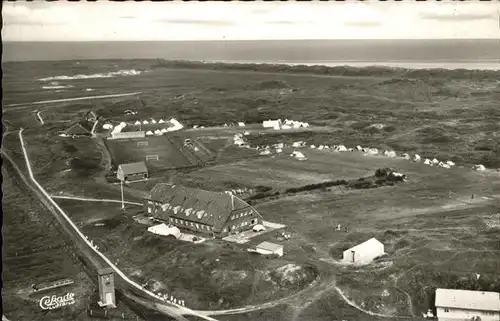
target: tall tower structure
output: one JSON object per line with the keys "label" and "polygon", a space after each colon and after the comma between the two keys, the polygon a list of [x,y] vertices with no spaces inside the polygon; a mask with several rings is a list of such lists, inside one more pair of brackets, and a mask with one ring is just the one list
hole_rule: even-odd
{"label": "tall tower structure", "polygon": [[100,301],[98,303],[100,307],[116,308],[115,289],[114,276],[114,272],[112,268],[108,267],[107,268],[99,269],[98,272],[99,294]]}

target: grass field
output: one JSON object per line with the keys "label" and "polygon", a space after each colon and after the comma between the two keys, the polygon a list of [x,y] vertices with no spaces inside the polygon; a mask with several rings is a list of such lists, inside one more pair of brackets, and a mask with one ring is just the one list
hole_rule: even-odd
{"label": "grass field", "polygon": [[[202,245],[183,244],[150,236],[131,218],[139,209],[122,213],[116,204],[60,202],[84,227],[132,277],[142,282],[149,278],[157,281],[156,286],[179,297],[190,297],[189,307],[227,308],[265,302],[295,292],[296,288],[275,285],[272,281],[260,282],[250,268],[265,274],[287,264],[323,263],[336,278],[335,284],[360,307],[379,313],[406,316],[418,315],[432,307],[432,293],[436,286],[499,291],[499,260],[498,225],[490,224],[499,207],[500,175],[489,172],[473,172],[470,165],[480,163],[489,168],[500,168],[499,86],[492,77],[459,77],[459,72],[378,72],[372,76],[365,72],[353,77],[335,75],[320,68],[310,74],[284,73],[264,71],[152,68],[153,61],[89,61],[77,66],[73,62],[16,64],[6,68],[5,104],[79,96],[85,88],[96,88],[92,95],[142,91],[141,96],[40,105],[16,110],[13,106],[3,116],[10,131],[24,126],[35,173],[51,193],[64,192],[103,198],[119,198],[119,190],[100,181],[106,166],[105,158],[92,139],[68,140],[53,136],[54,132],[89,109],[114,122],[175,117],[188,128],[197,125],[209,126],[240,121],[250,124],[245,128],[217,128],[189,129],[169,134],[171,142],[165,136],[147,138],[148,146],[137,146],[136,142],[107,141],[114,165],[144,160],[146,154],[158,154],[160,161],[148,164],[158,175],[153,179],[130,187],[147,191],[156,182],[166,181],[213,190],[263,185],[275,191],[333,180],[371,176],[376,169],[390,167],[409,176],[408,181],[398,185],[362,190],[333,187],[278,197],[255,205],[266,220],[285,224],[293,236],[285,245],[285,257],[281,259],[250,258],[240,247],[228,248],[214,240]],[[310,144],[343,144],[349,147],[358,145],[418,154],[425,158],[454,161],[458,166],[450,170],[431,167],[398,159],[303,149],[308,161],[298,161],[289,157],[290,149],[275,157],[257,156],[257,151],[234,147],[231,136],[247,130],[251,133],[245,137],[253,146],[302,140]],[[322,289],[302,301],[291,301],[272,309],[243,315],[225,316],[221,320],[315,320],[332,319],[377,320],[353,308],[338,296],[333,288],[321,283]],[[372,265],[356,268],[337,264],[342,250],[374,236],[384,242],[388,254]],[[38,78],[56,75],[102,72],[111,69],[152,69],[142,75],[99,79],[60,81],[75,86],[62,92],[42,92]],[[262,130],[257,123],[276,118],[305,121],[313,125],[308,130],[280,132]],[[175,172],[167,169],[208,160],[216,156],[214,165],[196,170]],[[193,140],[201,153],[179,152],[179,146],[187,137]],[[39,109],[48,122],[43,126],[32,116]],[[349,227],[349,233],[332,231],[338,223]],[[277,239],[270,233],[257,237],[253,242]],[[105,220],[109,228],[95,227],[97,219]],[[138,115],[124,116],[126,109],[136,110]],[[6,139],[7,146],[13,146],[12,135]]]}
{"label": "grass field", "polygon": [[[148,160],[147,163],[148,168],[152,173],[166,169],[191,166],[192,165],[196,165],[190,161],[188,157],[177,148],[169,139],[164,136],[157,137],[146,137],[145,139],[121,140],[106,140],[106,144],[113,160],[113,165],[116,167],[121,164],[131,163],[135,162],[146,161],[146,157],[156,155],[158,156],[158,160]],[[146,141],[148,145],[141,145],[141,143]]]}

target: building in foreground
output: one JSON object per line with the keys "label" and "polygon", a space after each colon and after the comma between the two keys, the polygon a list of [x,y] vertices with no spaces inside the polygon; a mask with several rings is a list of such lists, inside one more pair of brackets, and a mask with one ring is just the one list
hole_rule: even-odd
{"label": "building in foreground", "polygon": [[222,237],[249,229],[258,224],[262,224],[262,216],[250,205],[236,196],[227,194],[222,192],[216,192],[163,183],[159,183],[153,187],[144,200],[144,204],[147,215],[153,216],[157,219],[182,229],[185,229],[197,232],[208,233],[217,237]]}
{"label": "building in foreground", "polygon": [[149,175],[148,170],[146,164],[143,162],[133,163],[123,164],[119,165],[117,171],[117,178],[122,181],[132,181],[146,179],[150,176]]}
{"label": "building in foreground", "polygon": [[256,252],[261,254],[268,255],[274,255],[283,256],[283,249],[284,249],[283,245],[273,243],[265,241],[256,246]]}
{"label": "building in foreground", "polygon": [[437,288],[435,302],[436,310],[436,315],[439,321],[463,321],[467,320],[496,321],[500,320],[500,294],[496,292],[488,292],[452,289],[445,289]]}
{"label": "building in foreground", "polygon": [[360,264],[365,264],[370,263],[374,259],[384,254],[384,244],[374,238],[372,238],[343,252],[343,261],[347,263]]}

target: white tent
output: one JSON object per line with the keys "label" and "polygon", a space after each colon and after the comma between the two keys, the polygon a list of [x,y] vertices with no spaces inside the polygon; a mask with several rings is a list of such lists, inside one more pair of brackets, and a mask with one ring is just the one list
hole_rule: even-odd
{"label": "white tent", "polygon": [[450,166],[454,166],[455,164],[455,163],[449,160],[445,163]]}
{"label": "white tent", "polygon": [[276,153],[281,153],[284,151],[280,148],[278,148],[277,150],[276,148]]}
{"label": "white tent", "polygon": [[433,163],[430,161],[432,160],[426,159],[424,160],[424,164],[428,165],[432,165]]}
{"label": "white tent", "polygon": [[269,155],[270,153],[270,151],[269,150],[265,150],[259,153],[261,155]]}
{"label": "white tent", "polygon": [[349,150],[343,145],[340,145],[336,147],[335,150],[339,152],[345,152]]}
{"label": "white tent", "polygon": [[243,122],[238,122],[238,126],[241,127],[245,127],[245,123]]}
{"label": "white tent", "polygon": [[292,147],[297,148],[301,146],[301,142],[293,142]]}
{"label": "white tent", "polygon": [[133,124],[135,125],[139,125],[142,123],[138,120]]}
{"label": "white tent", "polygon": [[243,135],[246,136],[250,135],[251,134],[247,131],[245,131]]}
{"label": "white tent", "polygon": [[160,132],[165,133],[169,131],[165,128],[164,128],[160,130],[162,131]]}
{"label": "white tent", "polygon": [[433,158],[432,161],[433,164],[439,164],[439,160],[435,158]]}
{"label": "white tent", "polygon": [[320,145],[318,148],[319,150],[323,150],[324,149],[324,145]]}
{"label": "white tent", "polygon": [[151,122],[152,124],[156,124],[157,123],[155,119],[152,119]]}
{"label": "white tent", "polygon": [[402,159],[410,160],[410,155],[407,153],[403,153],[401,156]]}
{"label": "white tent", "polygon": [[413,161],[416,162],[420,161],[421,159],[420,155],[416,154],[415,154],[413,158]]}
{"label": "white tent", "polygon": [[343,252],[343,261],[347,263],[359,264],[363,264],[370,263],[374,259],[384,254],[384,244],[374,238],[372,238]]}
{"label": "white tent", "polygon": [[276,148],[284,148],[284,143],[278,143],[277,145],[276,143]]}
{"label": "white tent", "polygon": [[276,130],[280,130],[280,126],[274,126],[274,128],[272,129]]}
{"label": "white tent", "polygon": [[358,151],[362,151],[364,149],[359,145],[357,145],[356,148]]}
{"label": "white tent", "polygon": [[378,155],[378,149],[374,148],[369,148],[366,152],[367,155]]}
{"label": "white tent", "polygon": [[160,119],[158,123],[164,123],[166,122],[162,119]]}
{"label": "white tent", "polygon": [[452,167],[449,165],[444,163],[440,166],[443,168],[445,168],[449,169]]}
{"label": "white tent", "polygon": [[180,231],[177,227],[173,226],[167,226],[167,225],[163,223],[161,224],[149,227],[148,230],[150,232],[159,235],[167,236],[170,235],[175,236],[173,237],[178,238],[182,235]]}
{"label": "white tent", "polygon": [[386,150],[385,149],[384,154],[385,157],[394,158],[396,157],[396,153],[393,151]]}
{"label": "white tent", "polygon": [[306,159],[305,155],[300,152],[294,152],[295,159],[296,158],[300,160],[304,160]]}
{"label": "white tent", "polygon": [[314,145],[310,145],[310,146],[311,149],[315,149],[317,147]]}
{"label": "white tent", "polygon": [[293,128],[289,125],[284,125],[280,128],[285,129],[290,129]]}
{"label": "white tent", "polygon": [[154,131],[154,134],[158,136],[163,135],[163,132],[161,130],[157,129]]}
{"label": "white tent", "polygon": [[352,148],[348,148],[348,149],[349,152],[353,152],[355,150]]}
{"label": "white tent", "polygon": [[141,123],[145,124],[149,124],[150,123],[146,120],[145,120]]}
{"label": "white tent", "polygon": [[480,164],[476,165],[473,165],[472,169],[476,171],[482,171],[486,170],[485,166]]}
{"label": "white tent", "polygon": [[330,148],[327,144],[326,146],[325,144],[324,149],[329,149]]}
{"label": "white tent", "polygon": [[108,130],[113,128],[113,125],[112,125],[108,123],[104,124],[102,127],[103,129],[107,129]]}
{"label": "white tent", "polygon": [[154,134],[152,131],[147,131],[146,134],[148,136],[150,136]]}

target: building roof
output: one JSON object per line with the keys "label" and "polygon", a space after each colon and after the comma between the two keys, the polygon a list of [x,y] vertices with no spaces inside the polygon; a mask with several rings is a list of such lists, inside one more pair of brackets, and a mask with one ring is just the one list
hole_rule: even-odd
{"label": "building roof", "polygon": [[440,307],[456,308],[473,310],[492,311],[500,311],[500,294],[496,292],[488,292],[452,289],[445,289],[437,288],[436,293],[435,306]]}
{"label": "building roof", "polygon": [[139,173],[147,173],[148,171],[146,164],[143,162],[135,162],[137,163],[133,163],[123,164],[119,165],[118,169],[122,171],[124,175],[136,174]]}
{"label": "building roof", "polygon": [[283,245],[273,243],[265,241],[257,245],[257,248],[266,250],[274,252],[284,247],[283,246]]}
{"label": "building roof", "polygon": [[102,267],[104,268],[99,268],[98,270],[98,274],[100,275],[114,273],[114,270],[110,267]]}
{"label": "building roof", "polygon": [[220,192],[216,192],[163,183],[160,183],[155,185],[147,195],[146,199],[155,201],[175,207],[179,206],[179,210],[171,216],[191,221],[213,226],[215,231],[220,231],[232,212],[236,210],[247,209],[256,211],[247,203],[235,196]]}
{"label": "building roof", "polygon": [[378,245],[383,244],[375,238],[372,238],[368,240],[349,249],[347,250],[350,251],[358,251],[356,252],[363,251],[368,251],[373,248],[374,245]]}
{"label": "building roof", "polygon": [[90,128],[88,124],[82,122],[78,123],[75,123],[63,132],[67,135],[89,135],[91,131],[91,126]]}

